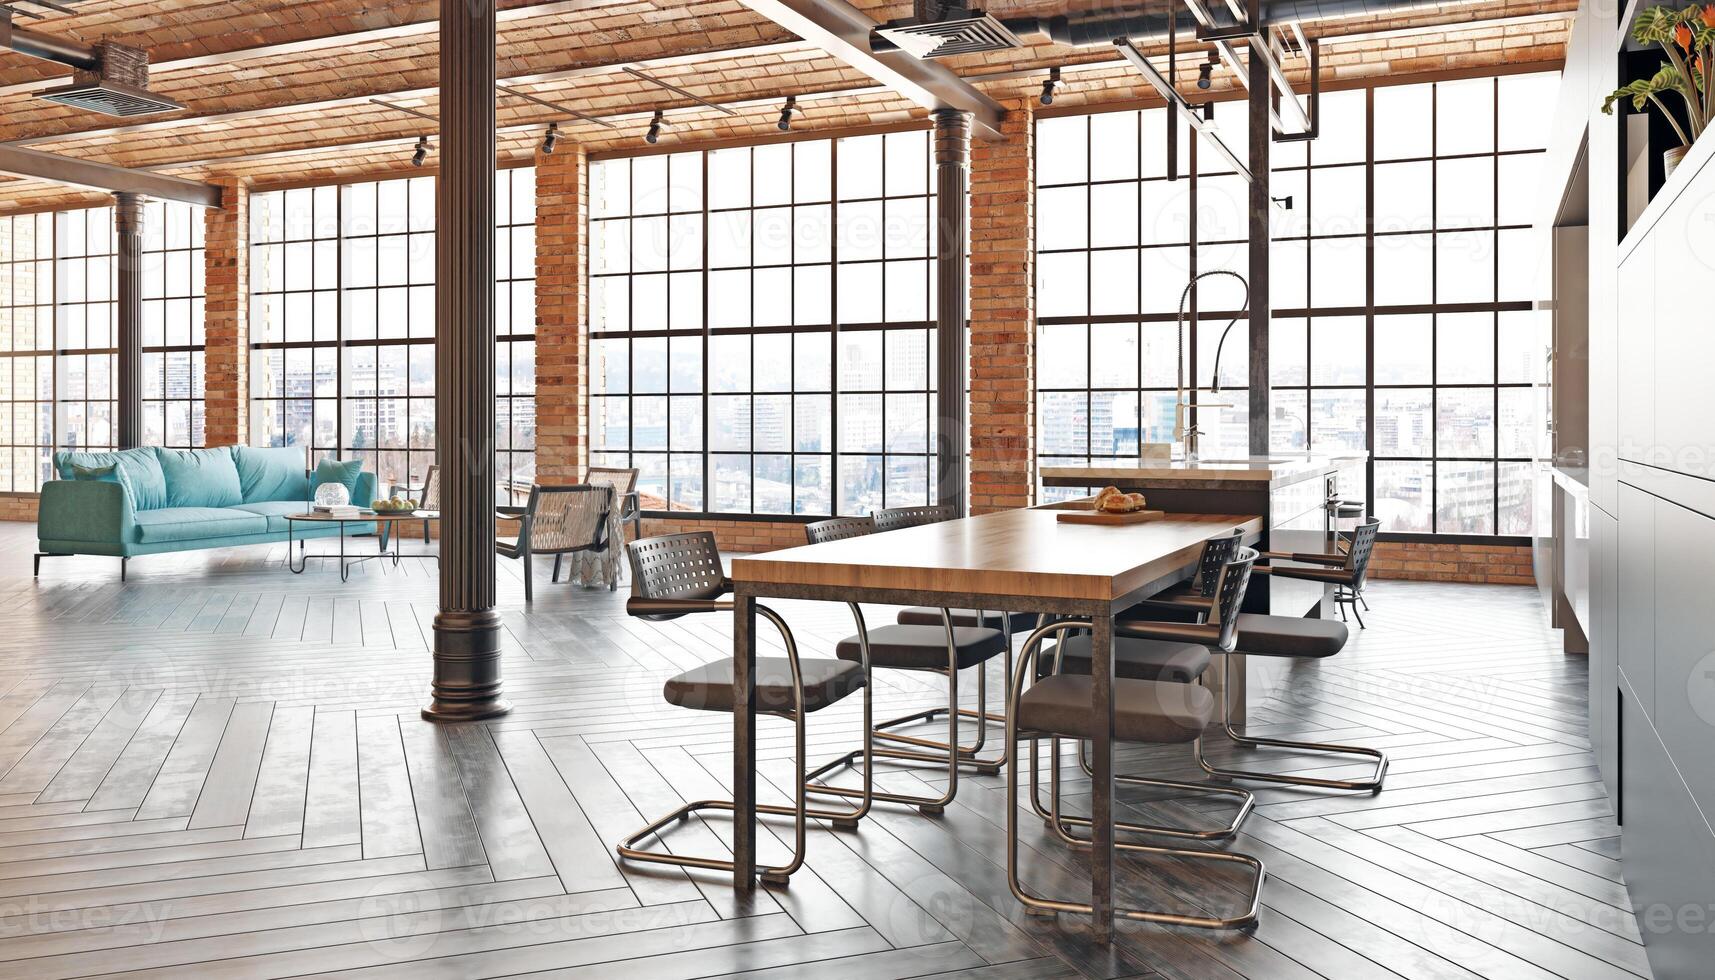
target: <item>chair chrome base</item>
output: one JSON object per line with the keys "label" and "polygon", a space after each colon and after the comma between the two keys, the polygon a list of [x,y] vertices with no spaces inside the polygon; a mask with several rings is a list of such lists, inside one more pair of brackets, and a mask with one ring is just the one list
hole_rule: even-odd
{"label": "chair chrome base", "polygon": [[1247,736],[1238,732],[1231,723],[1230,685],[1227,681],[1228,657],[1221,658],[1223,675],[1222,712],[1221,727],[1228,739],[1237,744],[1252,747],[1267,747],[1358,756],[1375,760],[1375,770],[1371,778],[1359,780],[1341,780],[1223,768],[1210,763],[1204,756],[1202,739],[1196,743],[1196,757],[1199,764],[1209,774],[1231,779],[1241,779],[1315,788],[1362,791],[1377,795],[1382,789],[1388,765],[1388,757],[1380,750],[1364,747]]}
{"label": "chair chrome base", "polygon": [[[1238,808],[1226,826],[1201,830],[1163,825],[1136,824],[1115,821],[1116,830],[1137,834],[1195,840],[1221,841],[1233,838],[1254,808],[1254,796],[1249,791],[1235,787],[1115,774],[1114,781],[1121,784],[1171,789],[1183,792],[1231,797],[1239,801]],[[1051,739],[1051,753],[1056,762],[1050,771],[1050,804],[1045,808],[1040,801],[1036,744],[1032,742],[1030,765],[1030,798],[1033,810],[1064,840],[1072,844],[1088,844],[1087,840],[1073,836],[1067,827],[1090,827],[1089,819],[1060,813],[1059,760],[1061,738]],[[1080,765],[1085,774],[1094,777],[1094,772],[1086,757],[1087,743],[1080,741],[1078,754]]]}

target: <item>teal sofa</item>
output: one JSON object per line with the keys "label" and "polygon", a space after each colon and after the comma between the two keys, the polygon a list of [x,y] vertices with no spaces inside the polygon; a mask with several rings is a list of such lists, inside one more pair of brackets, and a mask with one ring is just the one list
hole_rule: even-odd
{"label": "teal sofa", "polygon": [[[149,447],[110,452],[58,452],[53,460],[58,479],[44,483],[39,499],[37,572],[43,556],[92,555],[120,557],[123,580],[126,560],[134,556],[283,541],[288,537],[286,515],[308,511],[310,491],[303,448],[228,446],[197,450],[177,450]],[[339,524],[299,524],[292,533],[296,539],[339,535]],[[363,472],[352,491],[352,500],[364,506],[375,497],[374,474]],[[74,467],[111,468],[123,471],[124,479],[74,479]],[[346,524],[347,533],[375,533],[374,524]]]}

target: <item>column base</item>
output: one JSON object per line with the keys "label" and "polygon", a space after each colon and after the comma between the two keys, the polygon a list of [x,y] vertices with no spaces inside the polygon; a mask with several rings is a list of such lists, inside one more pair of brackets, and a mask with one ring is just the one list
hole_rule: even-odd
{"label": "column base", "polygon": [[501,625],[498,615],[492,610],[477,612],[440,612],[434,619],[434,674],[431,690],[431,700],[421,711],[422,717],[429,721],[450,723],[475,721],[504,715],[512,709],[510,703],[502,697],[499,642]]}

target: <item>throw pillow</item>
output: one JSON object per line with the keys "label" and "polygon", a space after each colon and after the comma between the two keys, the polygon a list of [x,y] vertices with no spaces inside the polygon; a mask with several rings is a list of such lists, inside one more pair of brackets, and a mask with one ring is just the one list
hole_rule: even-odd
{"label": "throw pillow", "polygon": [[132,484],[125,470],[117,464],[111,464],[104,466],[94,466],[79,464],[70,464],[73,480],[116,483],[121,487],[127,499],[135,510],[135,495]]}
{"label": "throw pillow", "polygon": [[352,460],[340,460],[325,458],[319,461],[311,481],[311,493],[325,483],[336,483],[344,485],[352,503],[360,507],[367,507],[370,501],[357,499],[356,487],[362,471],[363,463],[362,459]]}

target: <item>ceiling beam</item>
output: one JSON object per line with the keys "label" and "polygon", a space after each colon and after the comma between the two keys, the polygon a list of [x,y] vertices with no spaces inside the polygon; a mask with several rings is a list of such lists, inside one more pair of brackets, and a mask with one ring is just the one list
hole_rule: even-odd
{"label": "ceiling beam", "polygon": [[0,172],[72,186],[113,193],[133,193],[161,200],[178,202],[211,209],[221,207],[221,188],[207,183],[52,154],[22,147],[0,146]]}
{"label": "ceiling beam", "polygon": [[[257,45],[151,61],[151,73],[156,76],[171,71],[232,64],[268,58],[309,54],[410,37],[435,35],[439,25],[437,17],[424,20],[414,20],[349,33],[318,36],[285,42]],[[633,0],[547,0],[539,3],[504,8],[496,12],[497,22],[502,24],[526,19],[557,15],[626,4]],[[61,84],[65,78],[57,76],[1,85],[0,96],[36,91]],[[431,3],[421,9],[435,15],[436,8]]]}
{"label": "ceiling beam", "polygon": [[952,109],[971,113],[975,133],[987,140],[1000,140],[1005,109],[943,65],[931,60],[923,60],[899,51],[879,53],[871,51],[869,38],[878,23],[845,0],[741,0],[746,6],[922,107],[929,110]]}
{"label": "ceiling beam", "polygon": [[[113,137],[160,131],[201,124],[228,124],[297,113],[311,113],[366,104],[377,98],[392,101],[436,97],[438,89],[431,87],[373,92],[360,95],[310,101],[282,103],[270,106],[204,114],[178,114],[136,122],[27,137],[8,141],[0,145],[28,146],[67,140]],[[567,69],[503,77],[498,82],[507,87],[568,81],[624,73],[627,67],[661,68],[687,66],[709,61],[774,55],[807,50],[803,41],[794,40],[758,44],[636,61],[590,65]]]}

